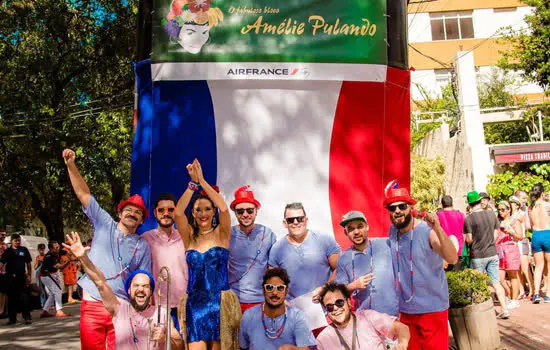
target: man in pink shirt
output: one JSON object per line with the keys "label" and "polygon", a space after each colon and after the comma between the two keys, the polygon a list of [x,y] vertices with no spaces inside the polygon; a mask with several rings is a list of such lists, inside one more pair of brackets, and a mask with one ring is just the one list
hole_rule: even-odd
{"label": "man in pink shirt", "polygon": [[401,350],[407,349],[410,337],[409,330],[407,326],[397,320],[396,317],[381,313],[368,309],[361,310],[354,314],[351,310],[350,297],[349,293],[345,285],[341,284],[338,285],[332,282],[326,284],[323,288],[320,294],[320,300],[332,324],[324,329],[316,339],[319,350],[346,349],[362,349],[385,350],[384,338],[397,339],[398,343],[394,349]]}
{"label": "man in pink shirt", "polygon": [[[465,216],[463,213],[453,208],[453,199],[450,195],[446,195],[441,198],[441,203],[443,210],[436,213],[439,219],[441,226],[445,232],[453,241],[454,244],[458,244],[456,247],[458,256],[462,256],[462,250],[464,243],[464,238],[463,231]],[[454,241],[452,237],[456,237],[456,242]]]}
{"label": "man in pink shirt", "polygon": [[[165,311],[161,310],[160,324],[158,322],[158,309],[151,305],[152,293],[155,287],[154,277],[146,270],[134,270],[127,276],[124,285],[130,301],[117,297],[106,280],[104,274],[91,262],[86,253],[91,249],[83,246],[78,233],[73,232],[71,236],[67,235],[67,244],[63,243],[64,247],[68,248],[82,264],[91,281],[96,285],[101,295],[104,306],[112,316],[116,339],[115,349],[135,349],[139,350],[158,349],[163,349],[165,341]],[[183,349],[183,342],[175,328],[171,324],[171,348],[176,349]]]}
{"label": "man in pink shirt", "polygon": [[[153,276],[158,276],[160,269],[164,266],[168,267],[171,279],[170,298],[170,312],[175,327],[179,332],[179,324],[177,314],[177,307],[182,296],[186,293],[188,276],[188,270],[185,253],[185,248],[179,232],[174,227],[174,212],[177,201],[176,197],[170,193],[161,193],[156,199],[154,205],[154,214],[158,224],[158,228],[145,232],[141,237],[147,241],[151,251],[152,261],[152,270]],[[161,282],[156,285],[161,291],[161,298],[160,302],[163,308],[165,307],[167,294],[166,287],[166,283]],[[154,294],[157,295],[156,289]]]}

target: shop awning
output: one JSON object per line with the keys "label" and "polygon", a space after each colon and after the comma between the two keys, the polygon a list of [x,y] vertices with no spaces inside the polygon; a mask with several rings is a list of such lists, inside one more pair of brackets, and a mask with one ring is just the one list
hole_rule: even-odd
{"label": "shop awning", "polygon": [[514,163],[529,162],[550,161],[550,142],[532,142],[528,143],[522,143],[508,144],[494,145],[490,146],[491,155],[494,160],[495,164]]}

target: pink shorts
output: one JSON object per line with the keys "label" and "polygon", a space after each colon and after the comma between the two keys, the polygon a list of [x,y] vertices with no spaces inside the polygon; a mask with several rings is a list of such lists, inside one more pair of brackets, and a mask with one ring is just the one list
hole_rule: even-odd
{"label": "pink shorts", "polygon": [[518,246],[512,243],[513,244],[504,244],[500,245],[504,255],[502,259],[500,259],[499,266],[500,270],[513,271],[520,271],[520,254]]}

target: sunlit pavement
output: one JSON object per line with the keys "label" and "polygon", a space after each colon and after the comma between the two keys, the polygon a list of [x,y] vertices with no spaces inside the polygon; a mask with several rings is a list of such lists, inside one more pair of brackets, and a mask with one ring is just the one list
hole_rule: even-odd
{"label": "sunlit pavement", "polygon": [[18,322],[14,325],[7,326],[8,319],[4,319],[0,320],[0,349],[18,350],[29,349],[80,349],[79,331],[80,309],[80,303],[64,305],[64,311],[73,315],[73,316],[65,318],[56,318],[54,317],[42,319],[38,318],[42,310],[36,310],[32,312],[33,323],[30,325],[25,325],[20,314],[18,316]]}
{"label": "sunlit pavement", "polygon": [[[55,318],[39,319],[40,309],[32,312],[33,321],[32,325],[24,325],[21,316],[18,314],[18,324],[6,327],[7,319],[0,320],[0,349],[18,350],[29,349],[80,349],[79,334],[79,313],[80,303],[65,306],[64,310],[74,316],[60,319]],[[536,305],[522,300],[520,308],[511,310],[512,316],[507,320],[498,320],[503,349],[514,350],[535,350],[550,349],[550,304],[543,303]],[[451,349],[456,349],[451,339]]]}

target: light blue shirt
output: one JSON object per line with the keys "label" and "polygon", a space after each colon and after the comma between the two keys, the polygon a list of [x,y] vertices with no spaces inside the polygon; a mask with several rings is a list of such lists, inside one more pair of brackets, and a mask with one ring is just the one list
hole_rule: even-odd
{"label": "light blue shirt", "polygon": [[[88,204],[87,208],[83,208],[83,212],[87,215],[92,224],[94,234],[91,249],[87,255],[94,264],[104,275],[113,291],[117,296],[126,300],[128,299],[124,286],[124,280],[129,273],[137,269],[142,269],[147,271],[151,271],[151,256],[149,247],[146,241],[136,234],[129,234],[124,237],[121,231],[117,228],[117,224],[108,213],[101,208],[92,195]],[[86,273],[79,279],[78,284],[95,299],[101,300],[101,296],[94,282],[90,280]]]}
{"label": "light blue shirt", "polygon": [[[393,224],[389,231],[389,237],[392,255],[393,272],[398,278],[398,267],[401,275],[398,291],[399,299],[399,311],[408,314],[420,314],[445,311],[449,308],[449,300],[448,285],[443,265],[443,259],[432,249],[429,239],[431,228],[423,221],[415,225],[414,229],[405,234],[401,234]],[[411,239],[412,241],[412,258],[414,273],[411,279],[410,254]],[[399,248],[399,261],[396,256],[397,244]],[[414,295],[413,290],[410,286],[414,286]]]}
{"label": "light blue shirt", "polygon": [[357,290],[352,297],[358,304],[357,310],[370,309],[393,316],[398,316],[399,312],[399,305],[395,288],[395,282],[393,273],[391,252],[387,238],[375,238],[370,240],[371,244],[367,244],[364,252],[358,251],[352,248],[347,249],[339,258],[336,275],[336,283],[341,284],[348,284],[360,277],[371,272],[371,263],[372,265],[372,273],[375,278],[368,288]]}
{"label": "light blue shirt", "polygon": [[228,268],[229,270],[229,281],[231,288],[238,298],[241,303],[259,303],[264,301],[262,286],[263,275],[267,269],[270,252],[276,241],[276,237],[270,228],[257,223],[248,236],[240,230],[238,226],[233,226],[231,231]]}
{"label": "light blue shirt", "polygon": [[332,271],[328,259],[331,255],[341,253],[340,248],[333,237],[309,231],[308,235],[302,244],[291,244],[286,237],[276,242],[271,251],[269,262],[269,266],[284,268],[288,273],[290,280],[289,290],[287,299],[291,300],[297,297],[310,292],[326,283],[330,278]]}
{"label": "light blue shirt", "polygon": [[275,350],[279,347],[286,344],[302,347],[307,346],[316,346],[316,342],[311,330],[308,325],[304,313],[300,310],[291,306],[286,306],[286,313],[274,319],[274,320],[264,315],[264,322],[268,329],[275,331],[281,327],[286,317],[286,322],[284,328],[280,337],[276,339],[271,339],[266,336],[262,320],[262,304],[253,307],[245,311],[241,320],[239,335],[240,348],[254,350]]}

